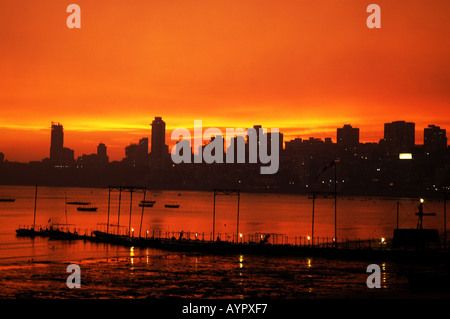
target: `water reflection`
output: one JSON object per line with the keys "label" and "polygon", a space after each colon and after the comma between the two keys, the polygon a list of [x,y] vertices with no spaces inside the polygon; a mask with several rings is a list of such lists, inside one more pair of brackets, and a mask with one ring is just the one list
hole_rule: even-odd
{"label": "water reflection", "polygon": [[133,259],[135,255],[134,250],[134,246],[131,246],[130,249],[130,257],[133,263]]}
{"label": "water reflection", "polygon": [[[0,292],[0,296],[26,295],[27,291],[43,289],[43,296],[52,296],[52,287],[59,287],[53,274],[64,273],[63,262],[78,261],[83,269],[83,275],[92,285],[92,289],[82,291],[86,297],[123,297],[131,275],[135,280],[133,293],[137,296],[155,297],[163,296],[219,298],[224,297],[238,298],[253,297],[302,297],[309,294],[331,296],[337,291],[358,294],[367,292],[364,286],[368,275],[363,270],[368,264],[356,262],[344,262],[314,258],[269,257],[248,255],[212,256],[203,254],[175,253],[153,249],[140,249],[136,247],[122,247],[101,243],[52,241],[42,238],[16,238],[14,230],[20,224],[30,224],[33,219],[34,187],[10,187],[21,194],[14,205],[0,206],[0,265],[14,265],[5,272],[0,270],[4,290]],[[313,239],[305,236],[311,229],[311,202],[303,196],[246,194],[242,196],[240,222],[241,237],[234,235],[234,240],[242,240],[257,232],[264,233],[286,234],[292,242],[301,235],[309,241]],[[196,239],[208,239],[211,232],[211,194],[203,192],[187,192],[183,196],[183,209],[168,212],[157,205],[170,200],[177,192],[161,192],[154,207],[145,210],[142,227],[147,237],[184,230]],[[395,227],[396,219],[395,210],[390,210],[395,201],[385,200],[362,201],[358,204],[343,199],[339,206],[342,211],[339,218],[338,233],[342,236],[365,238],[375,238],[384,245]],[[92,194],[87,189],[42,187],[39,197],[36,223],[44,225],[50,218],[56,222],[65,222],[65,193],[70,197],[94,201],[99,207],[98,213],[77,212],[71,207],[67,207],[68,219],[79,228],[91,231],[97,229],[97,224],[107,222],[107,190],[99,190]],[[317,203],[314,242],[320,237],[332,238],[334,231],[334,219],[330,202],[324,200]],[[226,233],[226,225],[234,229],[235,217],[235,205],[221,200],[217,205],[216,233]],[[392,271],[392,265],[382,263],[382,287],[398,292],[405,280]],[[140,228],[141,211],[136,209],[132,213],[131,233]],[[416,202],[409,205],[406,201],[404,215],[415,211]],[[48,263],[40,265],[38,273],[29,260]],[[67,290],[58,290],[54,293],[66,296]],[[412,216],[410,226],[415,227],[416,218]],[[111,212],[117,212],[117,204],[112,204]],[[111,213],[110,220],[117,221],[117,215]],[[430,227],[440,226],[430,219]],[[33,278],[26,282],[22,278]]]}
{"label": "water reflection", "polygon": [[[332,261],[319,258],[290,258],[284,257],[274,258],[251,255],[214,256],[203,254],[166,252],[154,249],[142,249],[135,247],[129,247],[126,256],[111,258],[107,262],[103,259],[84,260],[80,262],[85,282],[89,282],[89,288],[78,292],[83,297],[135,298],[158,297],[230,298],[266,297],[283,298],[300,298],[317,296],[332,297],[338,294],[370,295],[369,288],[362,288],[368,275],[360,270],[367,265],[356,262]],[[0,269],[0,275],[6,289],[0,292],[0,297],[15,294],[19,295],[27,290],[39,289],[43,297],[66,296],[68,292],[53,274],[64,273],[65,264],[57,263],[39,264],[39,273],[33,267]],[[387,282],[388,264],[379,264],[382,268],[383,288],[388,288]],[[23,287],[14,282],[19,278],[33,278],[26,283],[22,280]],[[401,292],[399,279],[394,277],[388,281],[397,281],[396,292]],[[236,260],[240,266],[236,268]]]}

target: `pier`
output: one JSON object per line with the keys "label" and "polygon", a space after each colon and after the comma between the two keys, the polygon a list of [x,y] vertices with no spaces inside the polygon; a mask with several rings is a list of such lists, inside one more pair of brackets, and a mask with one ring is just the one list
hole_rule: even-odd
{"label": "pier", "polygon": [[[78,229],[73,225],[67,224],[52,224],[44,228],[35,225],[36,213],[37,186],[36,193],[33,226],[20,226],[16,231],[17,236],[34,238],[43,237],[53,240],[79,240],[132,247],[153,248],[168,250],[217,254],[244,254],[278,255],[307,257],[316,257],[380,261],[394,260],[427,262],[442,261],[448,263],[450,259],[450,255],[445,242],[446,238],[444,233],[444,244],[442,247],[439,238],[431,245],[417,245],[409,247],[397,247],[393,244],[395,240],[390,238],[370,239],[366,240],[345,238],[323,237],[289,237],[285,234],[267,233],[262,232],[250,234],[239,233],[239,212],[240,190],[214,190],[213,217],[212,232],[172,231],[147,230],[143,231],[142,224],[145,206],[142,206],[139,231],[135,233],[135,229],[131,226],[132,197],[134,192],[142,192],[144,199],[147,191],[145,187],[135,187],[109,186],[108,201],[107,223],[98,223],[96,230]],[[216,195],[237,195],[237,224],[236,233],[215,233],[215,199]],[[130,192],[130,214],[127,227],[120,224],[120,209],[122,192]],[[110,200],[112,191],[119,191],[119,199],[117,224],[110,223]],[[314,215],[314,201],[318,194],[313,194],[313,217]],[[422,200],[418,212],[422,212]]]}
{"label": "pier", "polygon": [[[82,234],[79,229],[74,228],[70,231],[64,224],[50,228],[36,230],[24,227],[17,231],[17,236],[28,237],[45,237],[51,240],[65,240],[70,241],[79,240],[130,247],[151,248],[183,252],[193,252],[215,254],[253,254],[275,256],[317,257],[337,259],[381,261],[415,261],[428,263],[433,262],[448,262],[450,257],[449,252],[438,247],[434,249],[393,249],[389,247],[386,240],[373,239],[369,240],[358,240],[342,239],[337,246],[333,240],[329,241],[325,238],[315,238],[316,245],[311,244],[311,238],[295,237],[292,242],[285,236],[281,234],[268,234],[258,233],[242,236],[240,242],[226,241],[219,238],[227,238],[236,237],[235,234],[218,234],[214,241],[209,238],[212,234],[189,232],[155,232],[146,231],[146,235],[142,237],[133,237],[134,230],[123,229],[122,231],[125,235],[108,233],[98,230]],[[129,231],[131,236],[126,235]]]}

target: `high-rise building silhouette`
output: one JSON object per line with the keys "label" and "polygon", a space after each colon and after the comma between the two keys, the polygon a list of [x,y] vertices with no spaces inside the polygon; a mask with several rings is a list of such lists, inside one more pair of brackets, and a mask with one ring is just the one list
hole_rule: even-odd
{"label": "high-rise building silhouette", "polygon": [[62,163],[63,159],[63,152],[64,154],[63,147],[64,139],[63,126],[59,123],[53,123],[52,121],[51,128],[51,134],[50,157],[50,161],[55,164],[59,164]]}
{"label": "high-rise building silhouette", "polygon": [[384,138],[383,143],[387,148],[389,154],[391,155],[398,156],[398,153],[403,153],[412,152],[414,148],[415,144],[415,123],[402,121],[397,121],[390,123],[384,123]]}
{"label": "high-rise building silhouette", "polygon": [[107,148],[105,144],[103,143],[99,143],[99,144],[97,147],[97,158],[98,162],[102,164],[106,164],[109,162],[109,158],[107,155]]}
{"label": "high-rise building silhouette", "polygon": [[349,124],[345,124],[342,128],[338,128],[337,131],[337,145],[345,148],[348,149],[358,146],[359,142],[359,128],[354,128],[350,125]]}
{"label": "high-rise building silhouette", "polygon": [[152,125],[151,140],[151,152],[150,156],[151,162],[151,167],[154,169],[161,169],[166,166],[169,154],[168,151],[168,145],[165,144],[165,134],[166,124],[161,117],[156,117],[151,124]]}
{"label": "high-rise building silhouette", "polygon": [[144,164],[144,165],[148,165],[149,156],[148,147],[148,138],[143,138],[139,140],[138,157],[138,162]]}
{"label": "high-rise building silhouette", "polygon": [[75,163],[74,156],[74,150],[64,147],[64,137],[63,126],[59,123],[52,123],[51,130],[51,136],[50,157],[50,161],[53,165],[58,166],[62,165],[66,166],[71,165]]}
{"label": "high-rise building silhouette", "polygon": [[434,125],[427,125],[429,127],[424,129],[424,151],[429,153],[436,152],[444,152],[447,147],[447,143],[446,130]]}
{"label": "high-rise building silhouette", "polygon": [[0,163],[4,162],[4,153],[0,152]]}
{"label": "high-rise building silhouette", "polygon": [[148,153],[148,138],[141,138],[138,143],[132,143],[128,146],[125,149],[125,153],[126,157],[125,159],[129,164],[143,166],[148,166],[148,162],[149,158]]}
{"label": "high-rise building silhouette", "polygon": [[131,144],[125,147],[125,159],[129,164],[136,165],[136,164],[138,160],[138,153],[139,145],[135,143],[131,143]]}

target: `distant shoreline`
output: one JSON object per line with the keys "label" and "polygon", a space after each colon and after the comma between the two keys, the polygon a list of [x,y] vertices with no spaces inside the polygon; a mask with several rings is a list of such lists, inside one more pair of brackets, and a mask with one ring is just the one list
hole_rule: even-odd
{"label": "distant shoreline", "polygon": [[[404,194],[406,195],[381,193],[376,194],[360,193],[341,192],[337,191],[337,198],[350,197],[354,197],[363,198],[361,197],[371,198],[393,200],[417,200],[421,197],[438,202],[443,201],[444,195],[441,193],[426,193],[418,195],[410,194]],[[153,188],[153,187],[140,184],[135,185],[125,184],[117,184],[116,186],[132,186],[147,187],[148,192],[157,191],[169,191],[180,192],[184,191],[201,192],[212,192],[214,189],[204,188],[159,188]],[[249,189],[240,189],[241,193],[256,194],[292,195],[308,196],[313,192],[298,192],[290,191],[268,190],[263,189],[259,190]],[[74,185],[52,184],[38,184],[38,186],[46,187],[65,188],[83,188],[106,189],[111,185]],[[37,185],[33,183],[25,184],[0,184],[0,187],[17,186],[34,186]],[[328,192],[329,194],[328,200],[335,197],[332,193]],[[224,188],[218,187],[215,189],[228,189]]]}

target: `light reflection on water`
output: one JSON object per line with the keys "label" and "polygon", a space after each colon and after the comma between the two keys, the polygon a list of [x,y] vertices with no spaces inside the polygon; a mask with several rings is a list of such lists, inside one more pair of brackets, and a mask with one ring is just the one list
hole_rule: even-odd
{"label": "light reflection on water", "polygon": [[[330,298],[344,294],[351,296],[363,294],[367,296],[371,293],[365,286],[366,275],[365,270],[366,264],[359,262],[348,262],[318,258],[295,258],[283,257],[277,258],[249,255],[210,255],[195,253],[186,253],[166,252],[155,249],[128,248],[128,255],[111,255],[105,259],[92,258],[79,260],[73,259],[63,262],[10,264],[0,267],[0,274],[4,288],[0,293],[0,297],[13,297],[26,298],[30,297],[53,298],[81,297],[86,298],[120,298],[132,296],[136,298],[153,297],[235,298],[258,297],[283,298],[310,298],[321,297]],[[78,263],[82,271],[82,288],[69,291],[65,285],[67,263]],[[396,292],[403,289],[404,279],[388,279],[384,274],[393,270],[389,264],[383,264],[383,282],[384,288],[393,287]]]}
{"label": "light reflection on water", "polygon": [[[16,203],[0,203],[0,277],[5,288],[0,292],[0,297],[77,297],[165,297],[169,296],[215,298],[270,297],[278,298],[317,297],[331,297],[344,294],[367,295],[373,293],[366,288],[366,263],[310,258],[274,257],[239,255],[212,256],[201,254],[168,252],[154,249],[130,248],[90,242],[49,240],[45,238],[17,238],[14,231],[19,225],[32,224],[34,203],[34,187],[10,187],[0,186],[0,195],[10,195],[16,198]],[[310,236],[312,202],[304,196],[269,194],[241,194],[239,231],[245,235],[258,232],[269,232],[285,234],[290,238]],[[167,191],[145,196],[157,200],[155,206],[144,210],[141,234],[178,231],[193,232],[208,239],[212,228],[212,194],[205,192],[173,192]],[[65,188],[39,187],[36,224],[45,226],[50,219],[55,223],[65,223],[67,211],[68,223],[73,224],[88,234],[97,228],[97,223],[106,223],[108,191],[103,189]],[[338,236],[354,238],[389,238],[396,224],[396,200],[357,198],[344,198],[339,200],[338,217]],[[334,233],[334,210],[332,200],[316,200],[314,236],[331,238]],[[224,196],[216,199],[216,232],[233,233],[236,229],[236,201]],[[382,263],[382,286],[385,291],[397,293],[404,290],[406,279],[396,274],[394,264]],[[64,268],[71,262],[79,263],[82,270],[82,289],[69,291],[65,286],[66,273]],[[417,202],[404,199],[401,203],[400,220],[401,226],[414,228],[416,221],[414,214]],[[141,198],[134,193],[131,220],[134,236],[138,235],[142,210],[138,206]],[[99,207],[98,212],[78,212],[75,206],[65,205],[66,195],[69,200],[90,201]],[[128,226],[130,214],[126,194],[122,194],[121,216],[120,224]],[[111,222],[117,223],[118,214],[118,194],[111,194]],[[429,218],[424,221],[426,227],[442,228],[438,219]],[[177,201],[181,205],[179,209],[165,209],[164,202]],[[430,202],[426,209],[439,212],[441,208],[439,202]]]}

